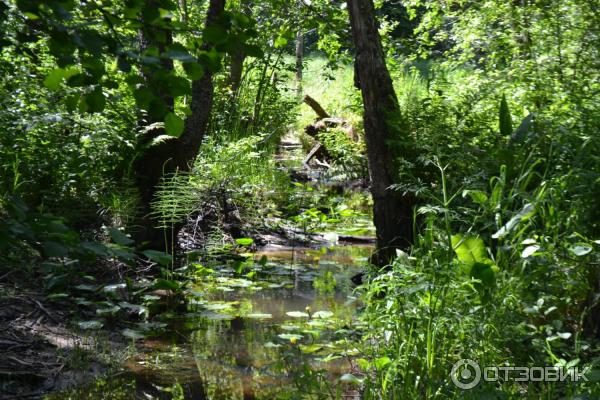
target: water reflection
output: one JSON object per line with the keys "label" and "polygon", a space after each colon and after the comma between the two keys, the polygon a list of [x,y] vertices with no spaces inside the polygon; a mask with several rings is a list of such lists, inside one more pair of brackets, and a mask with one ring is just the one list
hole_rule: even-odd
{"label": "water reflection", "polygon": [[212,265],[215,276],[192,287],[193,298],[187,316],[173,316],[170,331],[159,339],[148,339],[139,344],[137,354],[128,360],[119,376],[106,385],[100,380],[88,390],[81,390],[74,394],[51,397],[55,399],[78,398],[98,398],[99,390],[103,398],[126,399],[132,398],[181,399],[272,399],[304,398],[303,394],[292,379],[294,370],[304,362],[327,371],[334,377],[346,372],[348,367],[343,357],[326,362],[321,360],[339,340],[339,333],[350,327],[358,305],[353,295],[353,285],[349,278],[358,272],[371,253],[371,248],[343,246],[323,249],[305,249],[271,248],[254,255],[255,264],[247,268],[247,276],[241,277],[231,265]]}

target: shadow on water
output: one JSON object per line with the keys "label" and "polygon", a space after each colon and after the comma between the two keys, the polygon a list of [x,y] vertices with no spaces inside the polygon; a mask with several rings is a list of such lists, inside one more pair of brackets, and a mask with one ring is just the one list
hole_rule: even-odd
{"label": "shadow on water", "polygon": [[294,381],[294,373],[306,362],[327,372],[332,380],[349,371],[344,358],[327,357],[340,343],[339,332],[350,331],[358,304],[350,278],[362,269],[372,250],[370,246],[334,246],[319,249],[272,247],[255,254],[252,262],[244,266],[241,274],[239,265],[211,265],[211,277],[205,277],[191,287],[188,313],[170,316],[168,331],[159,337],[139,341],[134,355],[128,358],[119,373],[108,379],[95,381],[90,387],[47,397],[52,400],[65,399],[280,399],[303,398],[302,391]]}

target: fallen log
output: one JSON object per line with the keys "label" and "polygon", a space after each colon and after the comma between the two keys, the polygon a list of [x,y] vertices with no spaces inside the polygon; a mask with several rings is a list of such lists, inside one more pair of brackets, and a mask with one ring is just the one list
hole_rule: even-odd
{"label": "fallen log", "polygon": [[303,101],[313,109],[320,119],[329,118],[330,116],[323,108],[315,99],[308,95],[304,95]]}
{"label": "fallen log", "polygon": [[303,101],[314,110],[318,117],[315,122],[305,127],[305,133],[316,140],[318,141],[308,154],[303,163],[306,165],[313,159],[321,158],[325,161],[329,160],[332,158],[327,149],[318,140],[318,134],[323,131],[333,128],[341,128],[350,139],[354,141],[358,141],[358,138],[352,125],[347,121],[341,118],[337,118],[331,117],[317,101],[309,95],[305,95]]}

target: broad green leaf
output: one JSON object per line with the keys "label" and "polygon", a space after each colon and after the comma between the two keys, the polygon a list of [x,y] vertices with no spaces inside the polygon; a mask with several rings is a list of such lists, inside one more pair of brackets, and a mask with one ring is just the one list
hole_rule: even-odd
{"label": "broad green leaf", "polygon": [[97,88],[81,97],[87,106],[86,111],[92,113],[100,112],[104,110],[105,105],[106,101],[103,93],[101,88],[97,86]]}
{"label": "broad green leaf", "polygon": [[124,246],[132,245],[135,242],[124,233],[118,229],[114,228],[108,228],[108,232],[113,241],[118,244]]}
{"label": "broad green leaf", "polygon": [[183,64],[183,66],[184,70],[189,78],[194,81],[201,79],[204,74],[204,70],[202,66],[198,63],[196,62],[187,62]]}
{"label": "broad green leaf", "polygon": [[55,91],[59,89],[62,82],[64,78],[64,70],[61,68],[55,68],[47,75],[43,82],[46,87],[51,90]]}
{"label": "broad green leaf", "polygon": [[465,238],[461,235],[456,235],[451,238],[452,244],[459,260],[460,261],[465,264],[471,266],[477,263],[486,263],[489,259],[487,255],[484,241],[478,237],[469,237]]}
{"label": "broad green leaf", "polygon": [[577,245],[572,247],[568,250],[576,256],[584,256],[588,254],[593,251],[592,247],[585,245]]}
{"label": "broad green leaf", "polygon": [[185,123],[179,116],[172,112],[166,114],[164,122],[165,124],[165,132],[170,136],[175,137],[179,137],[183,132]]}
{"label": "broad green leaf", "polygon": [[47,241],[42,244],[44,255],[47,257],[62,257],[66,256],[69,252],[69,248],[66,246],[60,243],[52,241]]}
{"label": "broad green leaf", "polygon": [[143,254],[149,259],[163,266],[167,266],[171,264],[173,261],[173,257],[169,254],[164,252],[153,250],[147,250],[142,253]]}
{"label": "broad green leaf", "polygon": [[463,193],[463,197],[469,196],[472,200],[474,202],[477,204],[481,205],[485,204],[488,200],[488,197],[486,193],[482,191],[474,190],[465,190]]}

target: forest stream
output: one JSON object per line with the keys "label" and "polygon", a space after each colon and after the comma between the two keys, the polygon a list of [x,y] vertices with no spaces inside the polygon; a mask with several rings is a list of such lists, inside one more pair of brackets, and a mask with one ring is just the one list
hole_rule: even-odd
{"label": "forest stream", "polygon": [[[117,372],[83,388],[48,396],[51,400],[99,398],[121,399],[138,398],[233,399],[280,398],[286,391],[291,397],[297,385],[301,385],[299,372],[305,362],[323,371],[329,379],[338,379],[353,368],[348,358],[352,353],[350,338],[357,308],[361,307],[353,292],[355,286],[350,279],[359,272],[373,250],[370,245],[355,246],[325,245],[321,248],[269,246],[252,255],[253,262],[245,264],[245,279],[235,272],[235,264],[211,266],[210,277],[188,289],[188,306],[186,312],[170,314],[164,330],[157,336],[138,340],[135,349]],[[347,353],[348,357],[333,356],[336,352]]]}

